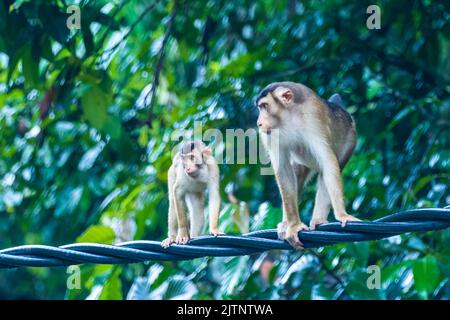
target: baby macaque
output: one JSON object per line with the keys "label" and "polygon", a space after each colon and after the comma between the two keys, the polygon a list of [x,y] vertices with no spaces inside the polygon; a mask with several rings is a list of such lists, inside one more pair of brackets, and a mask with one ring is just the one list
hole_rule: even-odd
{"label": "baby macaque", "polygon": [[[300,220],[298,210],[298,195],[302,190],[304,185],[314,173],[318,173],[317,190],[310,228],[314,229],[317,225],[327,222],[330,206],[332,206],[335,218],[344,226],[349,221],[360,221],[349,214],[345,210],[341,171],[351,156],[356,143],[356,131],[354,121],[348,112],[344,109],[342,101],[338,94],[333,95],[329,101],[322,100],[315,92],[302,84],[291,82],[278,82],[269,85],[261,91],[255,101],[260,111],[257,123],[262,141],[268,151],[275,172],[276,180],[282,197],[283,217],[282,221],[278,226],[278,235],[280,239],[285,239],[297,250],[304,248],[298,237],[298,231],[309,229]],[[278,144],[269,143],[274,129],[278,130]]]}
{"label": "baby macaque", "polygon": [[[173,162],[168,172],[168,182],[169,204],[168,222],[169,226],[168,234],[168,238],[162,242],[162,247],[169,247],[172,243],[181,244],[186,244],[190,238],[200,236],[204,225],[204,197],[207,189],[209,196],[209,225],[210,233],[215,236],[219,235],[218,226],[219,214],[221,202],[219,190],[219,169],[216,161],[212,155],[211,151],[203,142],[196,140],[197,141],[184,143],[181,147],[180,151],[174,157]],[[187,210],[190,214],[189,219],[187,216]]]}

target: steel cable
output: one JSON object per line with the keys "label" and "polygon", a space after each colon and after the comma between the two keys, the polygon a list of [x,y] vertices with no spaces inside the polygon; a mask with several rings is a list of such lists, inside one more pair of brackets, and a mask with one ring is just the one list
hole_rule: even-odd
{"label": "steel cable", "polygon": [[[160,241],[143,240],[127,242],[111,245],[92,243],[77,243],[56,247],[41,245],[26,245],[0,250],[0,268],[28,267],[49,267],[64,266],[88,263],[99,264],[122,264],[149,261],[170,261],[187,260],[209,256],[214,257],[249,255],[273,249],[292,250],[291,246],[286,242],[278,239],[276,229],[251,232],[243,235],[223,235],[218,237],[206,236],[191,239],[187,245],[173,245],[166,249],[162,247]],[[450,227],[450,206],[443,209],[435,208],[410,210],[390,215],[374,221],[351,222],[346,227],[342,227],[338,222],[329,223],[319,226],[313,231],[303,231],[298,234],[305,248],[312,248],[346,242],[355,242],[381,239],[409,232],[419,232],[444,229]]]}

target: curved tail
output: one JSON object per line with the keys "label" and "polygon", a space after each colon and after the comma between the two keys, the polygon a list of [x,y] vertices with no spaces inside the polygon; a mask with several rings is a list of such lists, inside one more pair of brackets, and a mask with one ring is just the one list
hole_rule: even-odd
{"label": "curved tail", "polygon": [[338,93],[334,93],[327,101],[338,106],[342,108],[345,108],[343,101],[341,97]]}

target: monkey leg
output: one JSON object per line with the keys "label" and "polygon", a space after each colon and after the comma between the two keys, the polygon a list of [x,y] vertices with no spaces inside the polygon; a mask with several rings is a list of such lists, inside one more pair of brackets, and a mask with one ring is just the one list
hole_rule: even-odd
{"label": "monkey leg", "polygon": [[320,174],[317,179],[317,189],[315,201],[312,218],[310,222],[310,230],[314,230],[317,225],[323,224],[328,222],[328,216],[331,206],[330,198],[329,198],[323,178],[324,177]]}
{"label": "monkey leg", "polygon": [[189,226],[186,213],[185,193],[182,187],[178,186],[175,186],[174,189],[175,201],[176,209],[178,224],[178,230],[176,240],[175,242],[178,244],[186,244],[189,240]]}
{"label": "monkey leg", "polygon": [[[302,193],[303,195],[303,190],[305,186],[313,175],[315,173],[310,170],[310,169],[303,165],[293,162],[292,165],[295,175],[297,178],[297,189],[298,199],[301,199]],[[283,220],[283,221],[278,224],[277,229],[278,237],[281,239],[285,239],[286,236],[287,222]]]}
{"label": "monkey leg", "polygon": [[202,193],[187,193],[186,198],[189,210],[190,216],[190,237],[198,237],[202,232],[204,224],[205,219],[204,212],[204,198]]}
{"label": "monkey leg", "polygon": [[[276,169],[276,177],[278,186],[280,190],[282,200],[283,212],[283,220],[278,226],[278,231],[280,239],[284,239],[290,243],[295,250],[302,250],[303,246],[298,237],[298,232],[302,230],[306,230],[309,228],[301,222],[298,212],[298,205],[297,201],[298,197],[298,191],[297,178],[290,162],[288,161],[281,161],[279,165],[275,167]],[[286,158],[281,159],[285,160]]]}

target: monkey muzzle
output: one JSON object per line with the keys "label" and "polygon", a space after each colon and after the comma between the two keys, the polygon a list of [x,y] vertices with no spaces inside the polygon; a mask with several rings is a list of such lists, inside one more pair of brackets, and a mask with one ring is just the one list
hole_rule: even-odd
{"label": "monkey muzzle", "polygon": [[199,174],[199,170],[197,169],[186,169],[185,172],[187,175],[193,178],[197,177]]}

